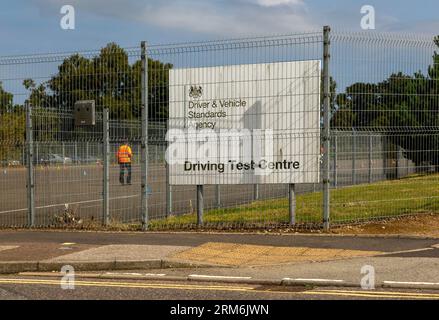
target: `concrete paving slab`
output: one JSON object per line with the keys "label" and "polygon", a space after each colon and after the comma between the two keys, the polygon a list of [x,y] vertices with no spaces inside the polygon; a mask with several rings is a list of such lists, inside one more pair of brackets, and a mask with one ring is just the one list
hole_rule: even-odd
{"label": "concrete paving slab", "polygon": [[248,266],[271,265],[298,262],[311,261],[325,261],[358,257],[376,256],[383,253],[379,251],[353,250],[316,248],[298,247],[286,247],[264,246],[244,244],[220,243],[216,243],[208,242],[200,246],[176,253],[169,257],[173,260],[189,262],[201,262],[219,265],[232,266]]}
{"label": "concrete paving slab", "polygon": [[[163,273],[167,276],[176,277],[187,277],[192,274],[203,275],[208,275],[216,277],[249,277],[253,280],[264,280],[277,281],[284,278],[297,279],[313,279],[342,280],[346,283],[353,283],[359,286],[361,279],[365,276],[361,272],[361,268],[366,265],[374,266],[375,272],[375,280],[377,284],[386,281],[424,283],[435,283],[439,284],[439,258],[411,258],[381,257],[364,257],[340,260],[313,262],[307,261],[276,265],[233,267],[222,266],[202,269],[197,268],[165,269],[149,269],[148,273]],[[145,272],[141,270],[132,270],[129,272]],[[408,286],[413,284],[407,283]],[[412,288],[416,288],[415,284]]]}
{"label": "concrete paving slab", "polygon": [[67,254],[46,260],[48,262],[63,262],[72,261],[81,262],[104,261],[134,261],[153,260],[151,259],[160,260],[165,259],[171,255],[188,249],[191,247],[181,246],[171,246],[149,245],[107,245],[69,254]]}
{"label": "concrete paving slab", "polygon": [[69,254],[83,250],[89,249],[97,246],[94,245],[80,244],[73,244],[65,245],[61,242],[57,243],[52,242],[50,243],[35,243],[23,242],[25,243],[13,244],[9,243],[1,246],[1,247],[8,248],[7,250],[0,250],[0,262],[13,261],[39,261],[54,258],[62,255]]}
{"label": "concrete paving slab", "polygon": [[2,245],[1,247],[0,245],[0,251],[2,251],[14,249],[18,248],[20,246],[9,245],[11,246],[6,245]]}

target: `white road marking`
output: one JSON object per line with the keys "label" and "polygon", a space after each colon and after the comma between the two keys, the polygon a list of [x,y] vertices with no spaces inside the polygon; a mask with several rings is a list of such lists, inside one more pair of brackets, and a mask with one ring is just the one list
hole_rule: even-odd
{"label": "white road marking", "polygon": [[[65,207],[66,204],[71,205],[80,204],[91,203],[101,201],[103,201],[102,197],[101,199],[72,202],[57,204],[43,206],[39,206],[35,209],[40,209],[56,207],[61,207],[59,206]],[[130,196],[126,196],[114,197],[109,199],[110,201],[113,200],[125,199],[130,198],[138,197],[141,195],[128,195]],[[26,211],[29,209],[27,208],[22,208],[24,209],[19,209],[3,211],[0,211],[0,214],[17,212]]]}
{"label": "white road marking", "polygon": [[435,248],[431,247],[427,247],[429,248],[424,248],[408,250],[399,251],[391,252],[387,252],[380,255],[391,255],[398,254],[409,253],[425,251],[432,250]]}
{"label": "white road marking", "polygon": [[398,284],[415,285],[429,285],[434,286],[439,285],[439,283],[425,282],[413,282],[395,281],[383,281],[384,284]]}
{"label": "white road marking", "polygon": [[105,275],[123,275],[140,276],[158,276],[162,277],[167,275],[165,274],[161,274],[147,273],[141,274],[143,273],[116,273],[106,272]]}
{"label": "white road marking", "polygon": [[296,278],[295,279],[289,278],[283,278],[282,281],[301,281],[306,282],[304,281],[317,282],[330,282],[339,283],[344,282],[344,280],[332,279],[314,279]]}
{"label": "white road marking", "polygon": [[207,275],[203,275],[191,274],[193,275],[188,275],[188,278],[205,278],[222,279],[251,279],[252,277],[233,276],[223,276]]}
{"label": "white road marking", "polygon": [[9,250],[15,249],[20,247],[19,246],[13,245],[0,245],[0,251]]}

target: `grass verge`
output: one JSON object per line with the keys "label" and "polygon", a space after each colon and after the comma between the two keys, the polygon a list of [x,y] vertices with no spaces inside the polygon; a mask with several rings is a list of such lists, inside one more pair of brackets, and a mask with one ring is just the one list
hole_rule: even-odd
{"label": "grass verge", "polygon": [[[331,190],[331,223],[355,222],[366,221],[381,218],[387,218],[424,213],[439,213],[439,174],[432,174],[428,175],[413,175],[405,178],[340,188]],[[237,225],[245,225],[249,224],[260,225],[280,224],[288,222],[288,199],[283,198],[279,199],[255,201],[251,203],[230,208],[213,209],[205,211],[203,219],[206,225],[212,224]],[[296,223],[320,223],[322,219],[322,192],[298,195],[296,201]],[[158,229],[170,226],[176,227],[196,224],[196,214],[192,213],[176,216],[172,216],[165,219],[151,220],[151,229]]]}

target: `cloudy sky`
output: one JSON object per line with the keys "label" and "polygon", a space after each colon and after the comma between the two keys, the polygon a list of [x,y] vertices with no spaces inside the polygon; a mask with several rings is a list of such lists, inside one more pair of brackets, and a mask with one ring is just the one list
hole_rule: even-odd
{"label": "cloudy sky", "polygon": [[[164,43],[258,35],[265,35],[312,30],[320,30],[322,26],[327,24],[335,28],[359,31],[362,15],[360,11],[363,5],[373,5],[376,12],[376,31],[439,34],[439,2],[435,0],[376,0],[227,0],[45,0],[16,0],[2,3],[0,14],[0,55],[42,52],[58,52],[99,48],[112,40],[123,46],[137,46],[141,40],[146,40],[150,43]],[[75,30],[63,30],[60,26],[61,15],[60,10],[63,5],[72,5],[75,9]]]}

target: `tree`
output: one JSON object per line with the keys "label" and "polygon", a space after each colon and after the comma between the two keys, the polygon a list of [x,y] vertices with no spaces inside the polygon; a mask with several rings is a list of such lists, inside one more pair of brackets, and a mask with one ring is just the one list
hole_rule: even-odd
{"label": "tree", "polygon": [[61,127],[62,123],[62,117],[52,108],[54,97],[47,94],[46,89],[44,84],[37,85],[32,79],[26,79],[23,81],[23,85],[29,92],[29,97],[25,102],[25,104],[29,103],[32,107],[32,115],[33,137],[34,141],[51,141],[55,140],[58,134],[62,131]]}
{"label": "tree", "polygon": [[[133,64],[129,64],[129,58],[125,50],[114,43],[109,43],[106,47],[102,48],[99,55],[89,59],[76,54],[64,60],[58,68],[58,73],[50,79],[46,85],[53,93],[52,106],[66,110],[71,110],[76,100],[95,100],[98,111],[105,107],[109,108],[111,118],[122,120],[139,118],[141,102],[141,61],[137,60]],[[165,64],[157,60],[148,59],[148,77],[149,115],[151,119],[165,121],[167,116],[168,98],[168,70],[172,68],[172,64]]]}
{"label": "tree", "polygon": [[[438,111],[439,99],[439,88],[437,84],[439,79],[439,55],[436,51],[433,56],[433,63],[428,69],[427,76],[418,71],[412,75],[407,75],[400,72],[392,74],[385,80],[376,84],[372,83],[356,83],[346,88],[346,92],[337,95],[337,103],[338,107],[331,121],[333,127],[341,129],[355,128],[360,129],[378,129],[387,136],[391,143],[404,149],[406,157],[412,160],[418,166],[427,161],[436,166],[436,170],[439,171],[439,115]],[[439,47],[439,38],[435,38],[435,43]]]}
{"label": "tree", "polygon": [[25,139],[25,115],[21,106],[13,106],[13,94],[5,91],[0,82],[0,161],[15,159],[19,159]]}
{"label": "tree", "polygon": [[12,111],[13,105],[13,95],[10,93],[5,91],[1,82],[0,83],[0,114],[1,114]]}

